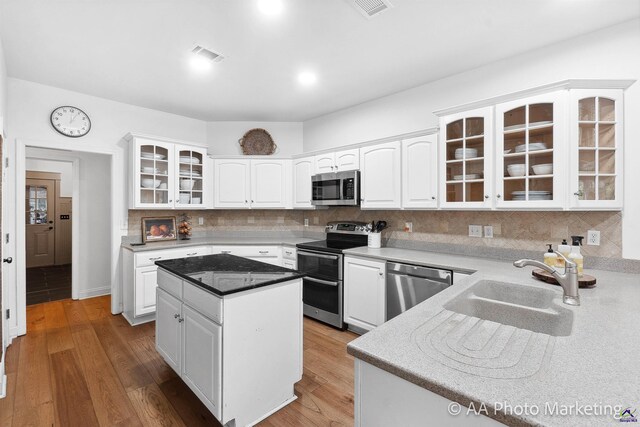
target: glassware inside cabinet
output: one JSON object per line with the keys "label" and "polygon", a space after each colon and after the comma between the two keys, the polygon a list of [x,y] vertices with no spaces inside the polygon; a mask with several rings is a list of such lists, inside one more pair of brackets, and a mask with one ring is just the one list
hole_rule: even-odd
{"label": "glassware inside cabinet", "polygon": [[578,100],[578,190],[576,194],[579,200],[616,200],[616,133],[615,100],[602,97],[589,97]]}
{"label": "glassware inside cabinet", "polygon": [[446,163],[446,202],[482,202],[484,198],[484,163],[485,149],[484,126],[484,117],[470,117],[450,122],[446,127],[445,155]]}
{"label": "glassware inside cabinet", "polygon": [[521,106],[505,112],[503,116],[504,125],[502,130],[503,146],[503,187],[504,201],[541,201],[553,199],[554,134],[553,109],[553,103],[541,103]]}
{"label": "glassware inside cabinet", "polygon": [[168,189],[169,185],[169,154],[167,148],[154,145],[140,145],[140,150],[139,154],[140,162],[140,190],[140,202],[144,204],[167,204],[169,199]]}
{"label": "glassware inside cabinet", "polygon": [[178,203],[182,205],[197,205],[202,204],[203,190],[203,165],[204,161],[203,154],[197,151],[187,150],[179,150],[179,196]]}

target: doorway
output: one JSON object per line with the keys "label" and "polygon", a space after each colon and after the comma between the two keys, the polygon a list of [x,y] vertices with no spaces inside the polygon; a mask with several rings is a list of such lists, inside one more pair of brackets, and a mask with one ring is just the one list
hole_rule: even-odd
{"label": "doorway", "polygon": [[26,305],[72,298],[72,222],[71,209],[72,203],[71,190],[73,178],[73,164],[69,162],[42,160],[28,158],[25,184],[25,233],[26,255]]}

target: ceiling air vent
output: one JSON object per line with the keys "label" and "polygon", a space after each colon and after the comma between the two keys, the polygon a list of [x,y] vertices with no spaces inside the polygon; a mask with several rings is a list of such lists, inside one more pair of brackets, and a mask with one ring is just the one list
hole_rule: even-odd
{"label": "ceiling air vent", "polygon": [[348,0],[355,8],[367,18],[371,18],[378,15],[383,12],[389,9],[394,6],[387,0]]}
{"label": "ceiling air vent", "polygon": [[219,62],[223,60],[224,58],[222,55],[213,51],[198,45],[197,46],[193,48],[192,52],[193,54],[201,56],[211,61],[212,62]]}

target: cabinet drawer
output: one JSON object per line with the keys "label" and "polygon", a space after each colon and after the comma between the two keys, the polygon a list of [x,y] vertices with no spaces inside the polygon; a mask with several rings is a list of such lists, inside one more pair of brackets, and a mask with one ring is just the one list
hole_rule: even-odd
{"label": "cabinet drawer", "polygon": [[202,314],[213,320],[219,324],[222,324],[222,299],[196,286],[189,283],[185,282],[183,290],[183,300],[185,304],[187,304]]}
{"label": "cabinet drawer", "polygon": [[192,256],[200,256],[209,254],[210,252],[209,248],[205,246],[197,246],[195,247],[191,247],[176,249],[170,249],[148,252],[140,253],[135,255],[135,261],[136,267],[140,267],[152,265],[157,261],[189,257]]}
{"label": "cabinet drawer", "polygon": [[157,274],[157,283],[160,288],[165,290],[168,293],[180,299],[182,298],[183,290],[183,280],[180,278],[161,269],[158,269]]}
{"label": "cabinet drawer", "polygon": [[284,259],[295,260],[297,260],[297,252],[296,248],[295,248],[284,246],[282,249],[282,255]]}

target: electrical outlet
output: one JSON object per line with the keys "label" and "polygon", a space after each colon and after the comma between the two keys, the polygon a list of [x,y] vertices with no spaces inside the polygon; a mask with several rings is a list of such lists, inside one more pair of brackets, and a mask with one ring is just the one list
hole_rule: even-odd
{"label": "electrical outlet", "polygon": [[484,237],[487,238],[492,238],[494,237],[494,233],[493,226],[484,226]]}
{"label": "electrical outlet", "polygon": [[309,226],[309,220],[308,218],[304,218],[304,226],[307,227]]}
{"label": "electrical outlet", "polygon": [[587,245],[592,245],[599,246],[600,244],[600,231],[594,230],[589,230],[587,233]]}
{"label": "electrical outlet", "polygon": [[204,225],[204,218],[202,217],[198,217],[198,225]]}
{"label": "electrical outlet", "polygon": [[483,235],[483,226],[479,225],[469,225],[469,237],[480,237],[480,239]]}
{"label": "electrical outlet", "polygon": [[405,222],[404,229],[405,232],[412,233],[413,231],[413,226],[412,222]]}

